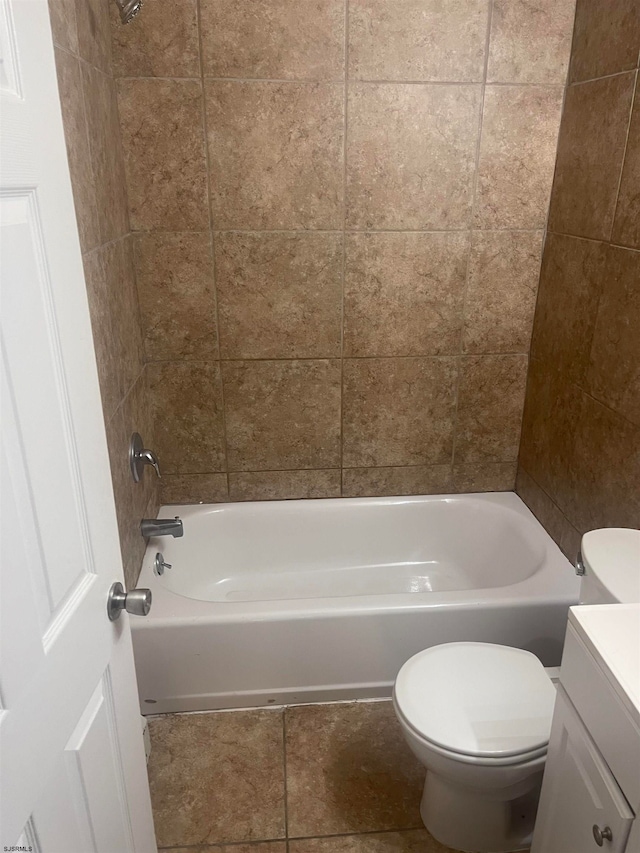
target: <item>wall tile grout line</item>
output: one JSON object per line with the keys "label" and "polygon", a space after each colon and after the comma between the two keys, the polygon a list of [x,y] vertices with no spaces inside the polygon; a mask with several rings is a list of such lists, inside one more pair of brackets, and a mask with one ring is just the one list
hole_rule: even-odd
{"label": "wall tile grout line", "polygon": [[[560,111],[560,121],[558,126],[554,156],[554,168],[550,188],[540,252],[540,269],[537,280],[536,304],[530,331],[529,347],[527,355],[529,359],[525,387],[520,438],[518,450],[518,460],[519,460],[522,437],[522,428],[524,421],[524,409],[530,388],[531,376],[530,366],[531,362],[531,346],[533,339],[533,333],[537,311],[545,250],[549,228],[550,215],[558,161],[558,151],[568,88],[569,88],[570,63],[573,44],[572,43],[566,74]],[[575,5],[572,25],[572,41],[575,34],[575,21],[577,5]]]}
{"label": "wall tile grout line", "polygon": [[540,484],[534,476],[533,477],[524,466],[519,464],[519,468],[527,475],[536,486],[548,499],[562,516],[569,525],[575,529],[577,529],[556,501]]}
{"label": "wall tile grout line", "polygon": [[[218,77],[205,75],[201,77],[185,76],[139,76],[123,75],[116,78],[124,80],[169,81],[199,81],[221,83],[261,84],[322,85],[343,85],[346,81],[340,78],[330,78],[326,79],[297,77],[293,78],[239,77]],[[481,80],[422,80],[398,78],[394,79],[370,79],[354,78],[349,81],[354,85],[369,85],[373,86],[388,85],[469,87],[474,86],[480,87],[486,84]],[[557,89],[565,87],[563,83],[535,82],[487,81],[486,85],[499,87]],[[581,81],[573,85],[580,85]]]}
{"label": "wall tile grout line", "polygon": [[484,111],[484,106],[491,40],[491,32],[494,1],[490,0],[488,11],[487,26],[485,40],[485,50],[483,76],[476,145],[475,160],[472,194],[469,216],[469,237],[467,261],[461,313],[460,348],[458,369],[455,388],[451,457],[451,463],[452,469],[455,464],[459,426],[458,421],[459,399],[462,376],[462,359],[464,355],[467,297],[469,282],[473,244],[474,221],[480,160]]}
{"label": "wall tile grout line", "polygon": [[227,499],[230,499],[229,466],[229,455],[226,411],[221,352],[221,330],[217,281],[214,220],[211,186],[211,176],[206,99],[206,91],[204,79],[204,70],[201,17],[201,0],[196,0],[196,17],[198,33],[198,44],[202,106],[202,116],[204,140],[204,150],[206,174],[207,200],[209,223],[210,246],[213,278],[213,291],[217,344],[218,388],[220,395],[220,402],[222,418],[222,439],[224,446],[225,469],[227,488]]}
{"label": "wall tile grout line", "polygon": [[345,343],[344,339],[345,325],[345,296],[346,286],[347,252],[348,180],[348,166],[347,162],[348,150],[348,115],[349,93],[349,0],[344,0],[343,64],[344,88],[343,113],[343,172],[342,176],[343,192],[342,262],[341,313],[340,346],[340,468],[340,495],[343,496],[344,438],[344,361]]}
{"label": "wall tile grout line", "polygon": [[[345,356],[345,361],[358,360],[390,360],[413,359],[461,359],[491,357],[505,357],[528,356],[527,351],[484,351],[462,352],[458,351],[432,354],[427,353],[388,355],[373,355]],[[234,363],[251,362],[296,362],[319,361],[340,361],[340,355],[320,355],[316,356],[292,357],[288,356],[260,357],[224,357],[220,359],[223,363],[230,362]],[[154,359],[147,363],[154,364],[173,363],[177,361],[186,361],[191,364],[212,364],[217,363],[218,359],[183,359],[170,358],[166,359]]]}
{"label": "wall tile grout line", "polygon": [[629,252],[638,253],[640,251],[637,247],[617,243],[604,239],[594,238],[555,230],[550,228],[547,233],[567,238],[605,245],[609,245],[614,248],[622,249]]}
{"label": "wall tile grout line", "polygon": [[[440,468],[453,467],[451,462],[434,463],[427,462],[397,465],[386,464],[374,465],[349,465],[341,467],[323,467],[283,469],[279,468],[245,469],[231,469],[228,475],[291,473],[299,473],[327,471],[386,470],[407,469]],[[471,467],[481,464],[501,465],[514,464],[518,461],[514,458],[502,459],[479,460],[471,462],[456,463],[460,467],[466,466]],[[212,471],[182,472],[170,472],[162,476],[204,476],[214,474],[224,474],[224,471]],[[592,398],[597,403],[604,406],[598,399]]]}
{"label": "wall tile grout line", "polygon": [[614,202],[608,241],[609,244],[612,240],[620,194],[628,146],[630,135],[635,103],[638,96],[638,83],[640,72],[636,70],[632,97],[629,112],[629,114],[622,156],[619,177],[616,190],[615,203]]}
{"label": "wall tile grout line", "polygon": [[635,67],[622,71],[583,80],[567,83],[567,88],[571,88],[618,77],[631,74],[637,69],[637,65]]}
{"label": "wall tile grout line", "polygon": [[[505,228],[472,228],[468,225],[460,228],[434,229],[368,229],[346,228],[346,234],[464,234],[472,230],[484,233],[541,233],[544,228],[522,229],[509,227]],[[339,235],[343,233],[343,229],[248,229],[237,228],[219,229],[213,228],[213,234],[233,234],[268,235],[275,234],[296,235],[335,234]],[[135,229],[130,233],[148,235],[155,234],[208,234],[210,230],[158,229]]]}

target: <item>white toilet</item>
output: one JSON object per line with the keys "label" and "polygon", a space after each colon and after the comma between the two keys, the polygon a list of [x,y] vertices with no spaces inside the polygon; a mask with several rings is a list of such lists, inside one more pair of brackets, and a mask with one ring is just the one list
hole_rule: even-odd
{"label": "white toilet", "polygon": [[[546,670],[536,656],[520,649],[484,643],[462,642],[431,647],[415,655],[404,664],[396,679],[393,696],[394,708],[409,747],[428,770],[420,810],[425,826],[438,841],[454,849],[479,853],[504,853],[529,847],[549,739],[556,690],[552,681],[558,670]],[[610,528],[588,532],[583,538],[579,570],[584,569],[580,592],[580,604],[640,601],[640,531]]]}

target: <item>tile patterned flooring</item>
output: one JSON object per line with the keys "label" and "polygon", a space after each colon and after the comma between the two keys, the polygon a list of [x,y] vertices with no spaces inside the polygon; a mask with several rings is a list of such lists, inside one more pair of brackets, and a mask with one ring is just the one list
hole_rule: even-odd
{"label": "tile patterned flooring", "polygon": [[[167,715],[150,719],[152,750],[148,766],[158,846],[166,853],[452,853],[432,838],[422,826],[419,809],[424,770],[405,745],[390,701],[294,706],[270,709]],[[224,852],[222,845],[234,845]]]}

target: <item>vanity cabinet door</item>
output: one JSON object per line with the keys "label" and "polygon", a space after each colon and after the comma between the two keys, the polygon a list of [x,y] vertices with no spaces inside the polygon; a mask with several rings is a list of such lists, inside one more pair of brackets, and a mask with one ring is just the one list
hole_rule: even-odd
{"label": "vanity cabinet door", "polygon": [[531,853],[597,853],[600,847],[594,834],[594,827],[603,832],[602,849],[609,853],[624,853],[634,815],[616,782],[566,695],[560,686],[558,691],[547,760]]}

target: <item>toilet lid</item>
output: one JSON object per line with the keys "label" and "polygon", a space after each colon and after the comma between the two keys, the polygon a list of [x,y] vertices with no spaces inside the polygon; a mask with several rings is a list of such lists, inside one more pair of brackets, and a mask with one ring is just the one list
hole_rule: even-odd
{"label": "toilet lid", "polygon": [[538,658],[527,651],[494,644],[461,642],[436,646],[416,654],[403,665],[397,677],[394,690],[396,702],[407,723],[421,736],[447,750],[477,757],[500,758],[539,751],[548,744],[556,691]]}

